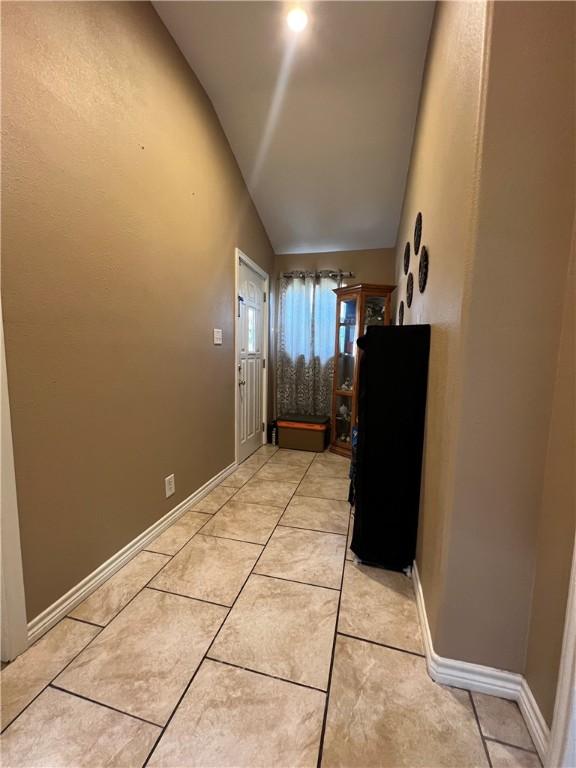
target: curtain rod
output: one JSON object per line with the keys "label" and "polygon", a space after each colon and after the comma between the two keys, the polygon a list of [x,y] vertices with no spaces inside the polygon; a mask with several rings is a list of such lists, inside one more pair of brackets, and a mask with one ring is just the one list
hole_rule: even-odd
{"label": "curtain rod", "polygon": [[346,278],[351,278],[355,277],[354,272],[335,270],[337,269],[324,269],[326,270],[314,271],[294,270],[290,272],[281,273],[280,277],[289,279],[292,278],[317,277],[331,277],[339,279]]}

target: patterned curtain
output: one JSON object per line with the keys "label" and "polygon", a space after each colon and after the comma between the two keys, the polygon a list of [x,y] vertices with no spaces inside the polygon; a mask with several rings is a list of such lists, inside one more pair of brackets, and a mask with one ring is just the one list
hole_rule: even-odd
{"label": "patterned curtain", "polygon": [[276,379],[277,401],[277,413],[279,417],[291,415],[311,415],[326,416],[330,414],[334,363],[336,296],[332,290],[339,285],[333,277],[311,274],[280,279],[279,294],[279,324]]}

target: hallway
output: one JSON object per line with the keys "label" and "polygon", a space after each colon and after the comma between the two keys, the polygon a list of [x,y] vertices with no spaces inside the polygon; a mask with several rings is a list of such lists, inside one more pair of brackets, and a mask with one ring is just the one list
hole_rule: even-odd
{"label": "hallway", "polygon": [[427,673],[412,582],[402,575],[356,564],[345,544],[349,523],[347,460],[330,453],[316,454],[264,446],[159,536],[2,673],[2,727],[2,765],[7,766],[265,766],[369,766],[535,768],[541,765],[515,703],[434,684]]}

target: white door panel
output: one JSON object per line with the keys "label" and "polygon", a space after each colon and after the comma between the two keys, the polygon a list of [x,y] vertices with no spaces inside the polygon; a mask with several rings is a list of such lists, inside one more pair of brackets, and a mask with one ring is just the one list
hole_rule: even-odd
{"label": "white door panel", "polygon": [[239,268],[239,281],[238,360],[238,461],[241,461],[255,451],[263,442],[262,401],[263,367],[263,325],[265,280],[240,259]]}

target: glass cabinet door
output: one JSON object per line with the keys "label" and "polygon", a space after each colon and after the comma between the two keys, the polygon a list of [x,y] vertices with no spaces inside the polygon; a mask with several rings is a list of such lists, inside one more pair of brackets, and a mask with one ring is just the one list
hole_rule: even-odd
{"label": "glass cabinet door", "polygon": [[355,352],[355,343],[358,336],[357,329],[357,297],[352,297],[340,300],[339,309],[338,338],[338,346],[336,366],[336,391],[341,392],[352,392],[354,376]]}
{"label": "glass cabinet door", "polygon": [[388,296],[365,296],[364,313],[364,325],[362,333],[365,334],[368,326],[375,325],[385,325]]}
{"label": "glass cabinet door", "polygon": [[335,406],[335,425],[334,436],[337,444],[344,445],[349,449],[351,446],[352,411],[353,402],[351,396],[344,396],[340,395],[336,397]]}
{"label": "glass cabinet door", "polygon": [[358,296],[351,296],[340,299],[338,313],[337,357],[335,374],[336,378],[336,395],[334,403],[334,442],[349,449],[351,445],[351,433],[353,414],[353,394],[355,358],[355,347],[358,336],[357,316],[358,304]]}
{"label": "glass cabinet door", "polygon": [[352,431],[357,423],[358,413],[357,392],[359,371],[357,366],[362,357],[362,353],[357,347],[357,340],[366,333],[369,327],[375,325],[384,326],[390,322],[390,298],[395,286],[380,284],[359,284],[344,286],[335,290],[337,298],[336,311],[336,329],[331,421],[331,450],[335,453],[350,458],[352,451]]}

